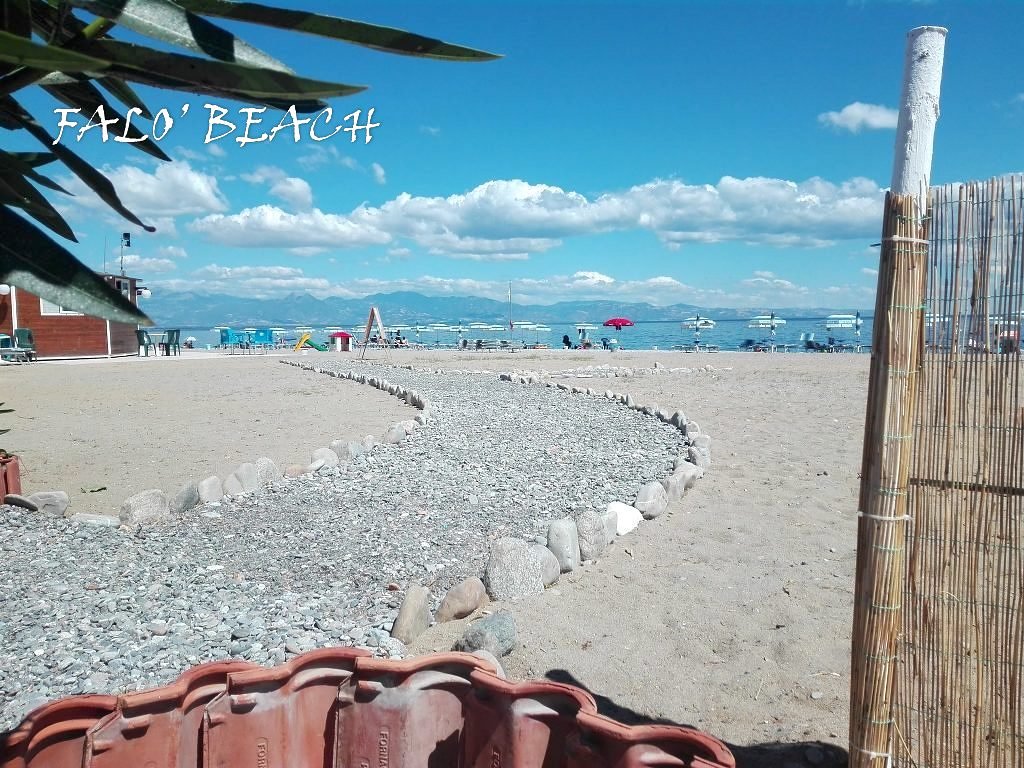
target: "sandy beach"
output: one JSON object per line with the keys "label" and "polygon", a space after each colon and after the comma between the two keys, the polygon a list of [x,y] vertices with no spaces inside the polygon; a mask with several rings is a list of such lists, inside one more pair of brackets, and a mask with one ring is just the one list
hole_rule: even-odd
{"label": "sandy beach", "polygon": [[[628,722],[652,720],[695,725],[731,743],[745,765],[840,764],[846,740],[857,492],[869,357],[865,355],[547,351],[510,354],[397,350],[388,362],[449,369],[566,370],[598,365],[688,367],[690,371],[579,383],[631,393],[640,401],[683,411],[713,438],[713,468],[669,513],[619,540],[600,561],[563,576],[555,588],[507,606],[515,615],[520,644],[503,662],[510,677],[562,679],[589,688],[609,715]],[[235,357],[197,353],[187,358],[12,366],[0,369],[9,414],[3,446],[22,455],[24,492],[66,489],[76,510],[114,513],[123,497],[151,487],[174,493],[186,479],[228,473],[240,463],[266,455],[282,465],[308,462],[311,451],[335,439],[379,435],[411,409],[377,390],[283,365],[276,356]],[[409,650],[418,653],[449,649],[465,621],[431,627]],[[607,472],[616,472],[615,456],[607,456]]]}

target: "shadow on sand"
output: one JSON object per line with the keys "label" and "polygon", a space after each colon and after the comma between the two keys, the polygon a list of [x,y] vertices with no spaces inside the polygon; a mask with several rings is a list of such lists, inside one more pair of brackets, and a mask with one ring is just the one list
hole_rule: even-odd
{"label": "shadow on sand", "polygon": [[[845,768],[849,762],[846,750],[834,745],[815,741],[789,743],[768,743],[742,746],[727,744],[736,759],[737,768],[782,768],[812,766],[816,768]],[[609,698],[592,692],[569,672],[561,669],[553,669],[546,672],[546,677],[555,682],[570,684],[587,691],[595,700],[600,713],[627,725],[681,725],[693,728],[694,726],[661,718],[651,718],[617,704]]]}

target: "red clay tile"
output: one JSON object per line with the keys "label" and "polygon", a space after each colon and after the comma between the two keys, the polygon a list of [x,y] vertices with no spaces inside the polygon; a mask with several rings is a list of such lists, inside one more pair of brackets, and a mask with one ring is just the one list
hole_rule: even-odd
{"label": "red clay tile", "polygon": [[199,761],[202,728],[206,704],[226,690],[229,674],[260,668],[255,664],[239,661],[224,661],[204,664],[191,668],[170,685],[119,697],[117,710],[103,719],[90,730],[86,740],[85,768],[121,768],[129,766],[159,766],[163,768],[197,768]]}

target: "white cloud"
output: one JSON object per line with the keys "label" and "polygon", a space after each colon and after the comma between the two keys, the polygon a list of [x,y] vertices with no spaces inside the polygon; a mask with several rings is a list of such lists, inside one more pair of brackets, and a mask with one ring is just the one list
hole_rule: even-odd
{"label": "white cloud", "polygon": [[578,271],[572,275],[572,279],[579,285],[589,285],[593,286],[602,285],[609,285],[615,282],[614,278],[598,272],[588,271]]}
{"label": "white cloud", "polygon": [[272,166],[261,166],[252,172],[239,175],[243,180],[253,184],[265,183],[269,185],[270,194],[290,204],[294,208],[301,211],[312,209],[313,200],[312,189],[308,182],[301,178],[288,176],[283,169]]}
{"label": "white cloud", "polygon": [[755,274],[755,277],[741,280],[741,284],[757,289],[764,289],[766,288],[778,293],[786,293],[805,294],[809,292],[809,288],[805,286],[799,285],[789,280],[777,277],[771,272],[760,272]]}
{"label": "white cloud", "polygon": [[[143,257],[137,254],[124,254],[123,261],[124,268],[128,271],[134,271],[142,273],[164,273],[176,270],[178,265],[172,260],[167,258],[159,258]],[[116,262],[121,263],[120,257],[118,257]]]}
{"label": "white cloud", "polygon": [[291,248],[308,247],[339,248],[386,244],[391,241],[391,236],[376,227],[373,220],[375,214],[370,212],[360,215],[358,211],[346,216],[328,214],[316,209],[307,212],[290,213],[271,205],[262,205],[230,215],[215,214],[194,221],[188,225],[190,230],[203,235],[211,242],[240,247],[286,247]]}
{"label": "white cloud", "polygon": [[338,164],[351,169],[358,169],[358,162],[352,157],[343,155],[335,146],[313,145],[307,153],[297,158],[297,162],[306,170],[313,170],[328,165]]}
{"label": "white cloud", "polygon": [[170,245],[168,246],[161,246],[156,250],[162,257],[170,259],[187,259],[188,255],[185,249],[180,246]]}
{"label": "white cloud", "polygon": [[867,276],[873,277],[877,277],[878,273],[878,269],[870,268],[865,267],[861,269],[861,273]]}
{"label": "white cloud", "polygon": [[284,266],[254,266],[226,267],[211,263],[194,271],[186,278],[179,278],[149,281],[155,287],[169,291],[203,292],[244,296],[254,298],[269,298],[282,297],[292,293],[308,292],[318,295],[336,295],[328,279],[306,276],[301,269]]}
{"label": "white cloud", "polygon": [[[141,217],[156,214],[166,217],[224,211],[228,208],[227,201],[219,189],[217,177],[193,169],[187,161],[177,161],[170,163],[161,163],[151,172],[139,167],[130,165],[103,168],[103,173],[112,181],[124,206]],[[107,205],[76,177],[62,177],[59,182],[76,197],[74,203],[92,209],[107,209]]]}
{"label": "white cloud", "polygon": [[386,171],[379,163],[375,162],[371,164],[371,168],[375,181],[380,185],[386,184]]}
{"label": "white cloud", "polygon": [[[625,279],[594,271],[579,272],[518,279],[513,284],[513,299],[516,304],[548,304],[569,300],[612,300],[622,302],[647,302],[658,306],[686,303],[707,307],[774,307],[866,306],[873,296],[875,288],[853,283],[839,283],[820,288],[810,288],[765,270],[728,289],[701,287],[687,284],[670,275]],[[210,264],[194,270],[188,276],[148,281],[162,290],[217,293],[260,298],[278,298],[294,293],[308,293],[318,298],[331,297],[362,298],[371,294],[410,291],[430,296],[481,296],[504,302],[508,295],[508,280],[486,280],[409,274],[395,279],[333,277],[329,279],[310,276],[300,267],[255,265],[232,267]]]}
{"label": "white cloud", "polygon": [[218,144],[214,143],[210,143],[205,146],[210,155],[217,158],[222,158],[226,156],[226,151]]}
{"label": "white cloud", "polygon": [[439,136],[442,130],[438,127],[433,126],[421,125],[418,129],[423,133],[433,137]]}
{"label": "white cloud", "polygon": [[[286,215],[273,206],[262,206],[227,216],[207,216],[190,225],[211,240],[224,245],[347,248],[406,239],[436,255],[488,257],[496,260],[535,255],[559,246],[565,237],[616,231],[647,230],[672,249],[690,243],[738,242],[779,247],[820,247],[842,240],[873,237],[880,219],[883,190],[871,180],[857,177],[837,184],[816,177],[802,182],[757,177],[742,179],[725,176],[715,185],[691,185],[675,180],[657,180],[590,199],[575,191],[517,180],[491,180],[465,193],[441,197],[414,196],[404,192],[377,207],[362,206],[348,213],[330,213],[314,209],[302,216]],[[246,175],[247,179],[263,181],[272,177],[265,167]],[[264,237],[272,229],[272,241]]]}
{"label": "white cloud", "polygon": [[898,111],[881,105],[868,104],[860,102],[854,102],[837,111],[831,111],[819,114],[818,119],[820,123],[855,133],[865,129],[869,130],[892,129],[896,128],[898,119]]}

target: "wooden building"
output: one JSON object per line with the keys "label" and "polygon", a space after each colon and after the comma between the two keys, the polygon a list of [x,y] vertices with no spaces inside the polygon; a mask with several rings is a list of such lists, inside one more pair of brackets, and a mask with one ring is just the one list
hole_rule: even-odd
{"label": "wooden building", "polygon": [[[68,310],[15,286],[9,286],[9,291],[0,295],[0,333],[12,336],[15,328],[27,328],[32,331],[38,358],[47,359],[130,356],[139,354],[136,333],[137,325],[114,322]],[[137,306],[139,294],[146,290],[140,285],[141,279],[122,275],[100,274],[102,278]]]}

